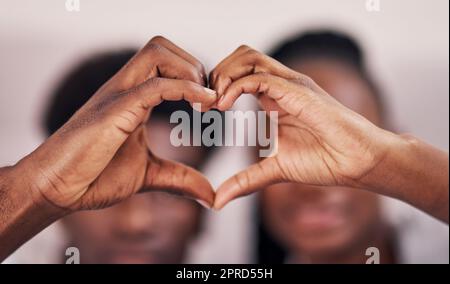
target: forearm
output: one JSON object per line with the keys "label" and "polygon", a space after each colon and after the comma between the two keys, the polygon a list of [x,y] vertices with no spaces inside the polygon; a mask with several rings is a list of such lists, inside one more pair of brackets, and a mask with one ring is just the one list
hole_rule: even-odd
{"label": "forearm", "polygon": [[437,149],[413,137],[405,135],[395,135],[388,132],[390,144],[388,152],[369,175],[365,176],[361,181],[365,186],[379,193],[397,198],[414,206],[447,223],[449,222],[449,159],[448,154]]}
{"label": "forearm", "polygon": [[24,243],[56,220],[63,216],[63,211],[48,204],[33,189],[32,181],[27,178],[27,170],[20,163],[13,167],[0,168],[0,262],[1,262]]}

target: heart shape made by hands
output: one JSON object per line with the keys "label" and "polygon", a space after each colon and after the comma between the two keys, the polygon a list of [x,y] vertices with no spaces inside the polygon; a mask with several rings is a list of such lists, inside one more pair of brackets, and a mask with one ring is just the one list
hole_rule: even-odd
{"label": "heart shape made by hands", "polygon": [[[209,76],[208,81],[202,63],[163,37],[155,37],[140,51],[77,112],[65,126],[47,141],[47,146],[36,151],[37,160],[47,162],[42,166],[66,179],[61,184],[74,185],[63,191],[57,188],[44,193],[46,199],[59,207],[81,210],[107,207],[136,193],[157,189],[172,191],[192,198],[207,206],[219,209],[235,198],[249,194],[278,182],[294,182],[318,185],[339,185],[350,184],[373,168],[374,164],[383,153],[383,145],[390,143],[378,139],[379,129],[357,114],[343,107],[309,78],[288,68],[277,61],[246,46],[240,47],[216,66]],[[239,96],[246,93],[255,95],[266,113],[273,111],[278,112],[277,152],[227,179],[215,192],[206,177],[196,170],[183,164],[159,158],[149,149],[145,125],[154,107],[164,101],[188,101],[191,105],[199,102],[201,112],[214,108],[223,111],[230,109]],[[58,149],[62,153],[71,153],[68,166],[58,167],[60,159],[48,155],[48,149]],[[70,136],[81,142],[74,147]]]}

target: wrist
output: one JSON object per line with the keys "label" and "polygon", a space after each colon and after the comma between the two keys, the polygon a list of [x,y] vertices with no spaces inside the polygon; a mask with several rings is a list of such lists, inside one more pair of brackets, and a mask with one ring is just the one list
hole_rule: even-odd
{"label": "wrist", "polygon": [[35,164],[34,164],[31,156],[27,156],[16,164],[15,166],[11,167],[11,179],[12,187],[20,191],[19,195],[30,211],[39,210],[42,216],[49,220],[56,220],[70,213],[68,209],[62,208],[57,206],[48,200],[43,193],[51,188],[51,184],[43,181],[40,170],[36,168]]}
{"label": "wrist", "polygon": [[427,212],[432,215],[448,223],[448,213],[449,183],[448,175],[449,169],[448,154],[441,151],[429,145],[410,135],[406,134],[398,135],[389,132],[386,141],[386,153],[383,159],[379,161],[372,171],[362,179],[359,187],[384,195],[399,199]]}
{"label": "wrist", "polygon": [[370,171],[369,171],[356,182],[357,187],[369,190],[381,194],[401,199],[405,194],[404,190],[400,185],[402,184],[401,180],[405,178],[408,174],[407,172],[410,165],[408,165],[408,156],[412,154],[412,149],[417,140],[408,135],[399,135],[379,128],[380,133],[377,134],[376,139],[375,154],[372,155],[376,158]]}
{"label": "wrist", "polygon": [[49,225],[67,213],[46,203],[37,192],[33,191],[32,181],[27,174],[28,170],[24,164],[24,160],[13,166],[0,169],[0,262],[13,252],[24,243]]}

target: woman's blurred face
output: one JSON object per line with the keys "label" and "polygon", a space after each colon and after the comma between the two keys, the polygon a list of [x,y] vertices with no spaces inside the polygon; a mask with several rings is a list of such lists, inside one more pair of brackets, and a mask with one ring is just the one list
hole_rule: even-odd
{"label": "woman's blurred face", "polygon": [[[151,192],[136,195],[127,200],[112,207],[103,210],[78,212],[64,219],[64,224],[67,229],[73,245],[79,248],[82,263],[177,263],[183,261],[184,253],[189,242],[198,232],[201,215],[201,209],[197,203],[187,199],[162,192]],[[161,157],[179,161],[196,167],[204,157],[200,147],[174,147],[170,145],[169,136],[171,128],[168,121],[157,121],[150,126],[152,135],[150,148]]]}
{"label": "woman's blurred face", "polygon": [[[265,223],[274,236],[293,254],[324,256],[338,255],[342,252],[347,251],[354,246],[358,246],[360,241],[371,234],[377,229],[379,218],[378,196],[366,191],[342,187],[318,187],[292,183],[285,183],[268,187],[261,195],[262,207]],[[380,123],[379,111],[375,100],[368,86],[353,69],[340,62],[329,59],[313,59],[292,64],[293,69],[308,75],[330,94],[343,104],[364,116],[376,124]]]}

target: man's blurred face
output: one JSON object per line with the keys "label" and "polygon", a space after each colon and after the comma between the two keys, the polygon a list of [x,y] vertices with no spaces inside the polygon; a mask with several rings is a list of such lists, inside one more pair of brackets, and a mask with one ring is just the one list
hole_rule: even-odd
{"label": "man's blurred face", "polygon": [[[163,192],[151,192],[136,195],[127,200],[112,207],[103,210],[79,212],[67,217],[63,221],[73,245],[79,248],[82,263],[178,263],[183,261],[185,250],[190,240],[198,233],[201,216],[201,209],[197,202]],[[150,130],[152,137],[150,147],[154,153],[163,158],[174,160],[194,166],[199,165],[205,154],[201,152],[201,147],[173,147],[168,139],[171,129],[169,122],[156,119],[150,124]]]}
{"label": "man's blurred face", "polygon": [[[322,256],[330,256],[337,255],[359,245],[359,242],[377,230],[380,218],[378,197],[374,194],[362,190],[342,187],[317,187],[292,183],[285,183],[271,186],[264,191],[261,198],[265,222],[271,232],[292,254]],[[379,110],[368,86],[352,69],[341,63],[328,59],[315,59],[293,64],[295,69],[311,77],[331,95],[348,107],[361,114],[376,124],[380,124]]]}

